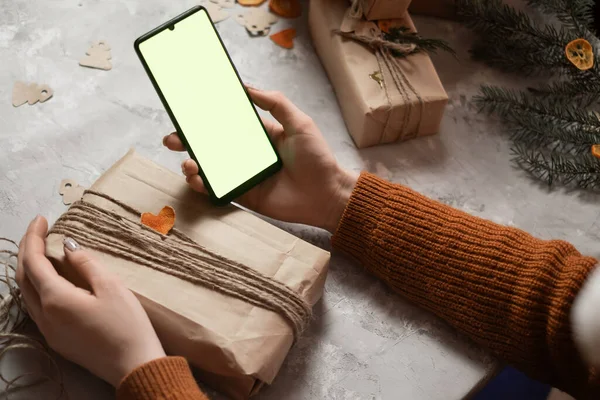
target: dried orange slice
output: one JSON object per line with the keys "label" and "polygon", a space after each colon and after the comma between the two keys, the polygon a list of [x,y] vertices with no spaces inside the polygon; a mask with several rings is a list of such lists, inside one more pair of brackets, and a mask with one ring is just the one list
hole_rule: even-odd
{"label": "dried orange slice", "polygon": [[592,145],[591,150],[592,155],[597,158],[600,159],[600,144],[594,144],[596,145]]}
{"label": "dried orange slice", "polygon": [[269,9],[274,13],[282,17],[287,18],[296,18],[300,16],[302,11],[301,5],[299,0],[270,0],[269,5]]}
{"label": "dried orange slice", "polygon": [[400,28],[402,25],[402,19],[384,19],[376,21],[378,26],[381,31],[386,33],[390,33],[390,30],[396,28]]}
{"label": "dried orange slice", "polygon": [[141,216],[141,223],[146,226],[164,235],[165,235],[173,228],[175,221],[175,210],[169,206],[164,206],[157,216],[151,213],[143,213]]}
{"label": "dried orange slice", "polygon": [[294,44],[293,40],[296,36],[296,29],[290,28],[291,29],[286,29],[270,36],[270,39],[278,45],[284,48],[288,49],[292,49]]}
{"label": "dried orange slice", "polygon": [[258,6],[264,3],[267,0],[237,0],[238,4],[242,5],[243,6]]}
{"label": "dried orange slice", "polygon": [[593,49],[590,43],[585,39],[580,38],[572,41],[565,46],[565,53],[568,60],[580,70],[587,70],[592,68],[594,64],[594,58]]}

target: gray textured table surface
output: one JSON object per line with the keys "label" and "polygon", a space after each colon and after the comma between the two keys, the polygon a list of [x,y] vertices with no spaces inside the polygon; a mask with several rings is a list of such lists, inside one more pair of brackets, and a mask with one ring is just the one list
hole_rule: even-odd
{"label": "gray textured table surface", "polygon": [[[193,5],[195,1],[123,0],[97,1],[75,0],[0,0],[0,205],[0,235],[19,239],[30,219],[39,213],[54,221],[65,209],[56,190],[61,179],[70,177],[87,186],[132,146],[142,154],[177,171],[183,155],[169,153],[161,147],[161,137],[172,130],[171,124],[131,47],[135,37]],[[569,239],[585,252],[593,255],[600,225],[597,199],[547,189],[533,183],[509,164],[509,145],[491,124],[476,115],[468,101],[482,82],[508,82],[508,78],[468,61],[469,32],[451,23],[414,18],[422,33],[447,38],[458,51],[460,62],[444,55],[433,58],[451,98],[440,135],[407,143],[357,151],[347,133],[330,84],[313,50],[307,30],[305,13],[299,20],[278,22],[274,30],[293,25],[299,30],[293,51],[277,48],[268,38],[252,38],[231,18],[219,24],[219,30],[244,80],[258,87],[281,90],[316,120],[342,165],[353,170],[367,169],[395,182],[405,183],[425,194],[466,211],[505,224],[521,227],[539,236]],[[317,320],[291,353],[277,380],[258,399],[461,399],[494,373],[495,361],[431,315],[409,304],[346,259],[334,254],[323,300],[316,308]],[[61,361],[71,399],[111,399],[113,390],[77,367]],[[54,98],[43,104],[13,108],[10,101],[13,84],[17,79],[49,84],[55,91]],[[78,61],[92,41],[104,39],[111,45],[114,69],[108,72],[78,67]],[[311,228],[278,224],[294,234],[328,249],[328,235]],[[27,354],[6,360],[1,370],[9,374],[29,367]]]}

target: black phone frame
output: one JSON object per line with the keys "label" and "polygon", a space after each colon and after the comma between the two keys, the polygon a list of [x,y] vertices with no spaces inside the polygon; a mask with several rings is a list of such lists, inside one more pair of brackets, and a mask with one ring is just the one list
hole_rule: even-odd
{"label": "black phone frame", "polygon": [[[162,103],[175,127],[176,131],[178,135],[192,159],[196,162],[199,168],[199,174],[202,178],[209,195],[210,201],[214,204],[220,206],[228,204],[282,169],[282,160],[267,131],[239,74],[207,10],[202,6],[195,6],[185,12],[141,36],[135,40],[134,45],[135,50]],[[245,92],[249,102],[254,111],[256,116],[276,155],[277,161],[273,164],[228,193],[220,198],[216,196],[213,189],[202,168],[201,164],[195,155],[189,144],[170,107],[140,50],[140,44],[167,29],[171,30],[175,29],[176,24],[196,13],[201,11],[205,12],[224,51],[241,85]]]}

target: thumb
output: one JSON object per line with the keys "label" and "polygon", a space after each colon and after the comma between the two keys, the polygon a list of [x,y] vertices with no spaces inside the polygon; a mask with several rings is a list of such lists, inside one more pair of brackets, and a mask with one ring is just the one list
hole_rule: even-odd
{"label": "thumb", "polygon": [[260,108],[271,113],[271,114],[283,127],[287,134],[294,134],[300,128],[305,127],[305,124],[312,123],[311,118],[299,109],[286,97],[282,93],[274,91],[262,91],[251,87],[247,87],[249,93],[254,103]]}
{"label": "thumb", "polygon": [[77,286],[92,291],[92,293],[97,294],[102,291],[108,289],[107,283],[116,281],[115,277],[87,251],[83,250],[79,244],[73,238],[67,237],[63,240],[65,256],[72,269],[73,276],[68,278]]}

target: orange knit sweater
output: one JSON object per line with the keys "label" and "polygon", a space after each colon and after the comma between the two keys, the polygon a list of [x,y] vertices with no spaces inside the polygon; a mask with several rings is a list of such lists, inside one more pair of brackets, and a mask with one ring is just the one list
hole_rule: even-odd
{"label": "orange knit sweater", "polygon": [[[586,367],[575,346],[570,326],[570,312],[574,298],[597,261],[583,256],[570,244],[560,241],[542,241],[520,230],[502,226],[472,216],[426,198],[403,186],[389,183],[370,174],[361,174],[332,242],[334,247],[354,257],[368,270],[383,280],[399,293],[420,306],[433,312],[498,357],[535,378],[551,384],[580,398],[600,398],[600,382],[594,372]],[[117,391],[118,400],[205,400],[195,383],[185,360],[168,356],[141,366],[124,379]]]}

